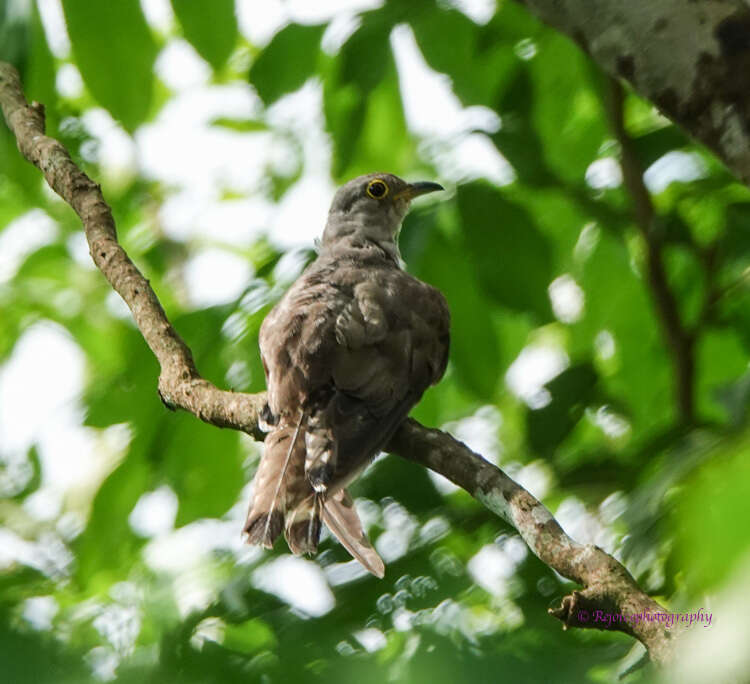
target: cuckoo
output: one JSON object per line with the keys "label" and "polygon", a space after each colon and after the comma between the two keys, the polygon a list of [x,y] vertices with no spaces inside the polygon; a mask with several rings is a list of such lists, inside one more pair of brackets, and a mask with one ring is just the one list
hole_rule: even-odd
{"label": "cuckoo", "polygon": [[316,258],[264,320],[258,337],[268,389],[264,418],[269,432],[254,483],[254,496],[245,527],[248,542],[270,548],[283,530],[292,553],[316,553],[323,521],[355,559],[379,578],[384,574],[383,562],[368,540],[346,488],[386,444],[426,389],[444,375],[449,345],[449,310],[441,292],[404,271],[396,238],[412,198],[444,188],[433,182],[408,183],[391,174],[381,173],[359,177],[345,184],[335,194]]}

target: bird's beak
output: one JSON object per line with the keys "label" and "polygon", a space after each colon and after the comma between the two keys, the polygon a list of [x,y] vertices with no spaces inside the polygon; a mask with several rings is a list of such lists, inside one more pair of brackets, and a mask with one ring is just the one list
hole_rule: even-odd
{"label": "bird's beak", "polygon": [[433,182],[423,181],[409,184],[406,188],[396,195],[394,199],[405,199],[409,201],[418,196],[432,192],[445,190],[440,184]]}

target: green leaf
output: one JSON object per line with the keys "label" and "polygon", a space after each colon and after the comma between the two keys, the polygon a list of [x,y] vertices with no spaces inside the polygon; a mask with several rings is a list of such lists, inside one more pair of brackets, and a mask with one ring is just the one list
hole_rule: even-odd
{"label": "green leaf", "polygon": [[546,162],[544,144],[533,125],[533,116],[536,109],[535,93],[528,70],[525,65],[509,70],[511,75],[508,79],[508,84],[501,90],[493,107],[502,117],[503,124],[499,130],[491,136],[492,141],[503,155],[512,165],[519,179],[531,185],[547,185],[556,182]]}
{"label": "green leaf", "polygon": [[620,229],[623,219],[620,214],[599,203],[588,201],[584,193],[575,192],[563,186],[553,187],[533,187],[516,182],[502,188],[503,197],[512,204],[524,208],[531,216],[536,227],[544,236],[551,252],[552,262],[552,273],[556,275],[571,271],[575,265],[571,261],[583,227],[598,220],[609,230],[616,232]]}
{"label": "green leaf", "polygon": [[[718,587],[747,559],[749,549],[746,520],[747,502],[750,498],[750,459],[746,458],[750,450],[750,434],[747,430],[733,438],[726,439],[707,453],[701,468],[685,482],[676,501],[675,513],[671,520],[681,571],[688,581],[692,596],[701,595]],[[696,548],[701,548],[701,553],[696,553]]]}
{"label": "green leaf", "polygon": [[[461,379],[457,377],[457,369],[454,354],[454,361],[448,367],[444,376],[440,381],[438,385],[428,388],[420,401],[410,414],[416,420],[426,425],[439,426],[459,416],[471,414],[481,403],[474,392],[468,388],[465,377]],[[463,364],[460,368],[463,372]]]}
{"label": "green leaf", "polygon": [[29,15],[27,6],[3,0],[0,4],[0,60],[7,61],[17,66],[23,75],[27,57],[29,44],[28,38],[29,34]]}
{"label": "green leaf", "polygon": [[602,103],[607,95],[603,91],[603,77],[585,54],[565,36],[549,31],[538,42],[538,55],[524,64],[528,66],[533,84],[535,106],[532,115],[533,126],[542,140],[546,162],[555,175],[570,182],[582,184],[587,167],[599,156],[599,150],[610,134]]}
{"label": "green leaf", "polygon": [[171,0],[172,6],[181,25],[186,39],[194,46],[198,53],[212,65],[215,70],[221,68],[232,52],[236,43],[238,34],[234,0],[214,0],[208,5],[201,0]]}
{"label": "green leaf", "polygon": [[363,14],[361,26],[353,33],[342,47],[337,60],[340,68],[338,80],[341,85],[353,84],[365,95],[375,88],[385,75],[389,62],[389,35],[392,28],[390,17],[380,11]]}
{"label": "green leaf", "polygon": [[388,16],[379,11],[366,14],[362,24],[343,46],[339,56],[329,68],[324,81],[324,110],[328,132],[332,135],[334,151],[333,172],[334,177],[343,179],[370,172],[374,169],[408,168],[413,162],[414,150],[407,132],[394,61],[389,48],[389,36],[392,26]]}
{"label": "green leaf", "polygon": [[359,91],[355,85],[339,86],[327,79],[324,85],[324,110],[327,129],[331,136],[333,144],[333,174],[335,178],[343,180],[346,171],[355,157],[355,146],[362,129],[365,112],[365,103]]}
{"label": "green leaf", "polygon": [[746,351],[750,352],[750,288],[746,283],[732,291],[719,301],[717,317],[722,324],[732,326],[736,331],[742,341]]}
{"label": "green leaf", "polygon": [[[455,255],[463,253],[461,245],[445,236],[437,223],[435,214],[425,211],[413,212],[407,217],[403,232],[423,241],[421,245],[407,253],[410,272],[441,290],[448,302],[451,313],[451,342],[450,359],[455,368],[457,381],[480,401],[488,402],[494,399],[500,379],[500,346],[492,316],[492,305],[482,294],[474,271],[464,259],[457,259]],[[442,217],[448,222],[447,212],[443,212]]]}
{"label": "green leaf", "polygon": [[353,497],[362,496],[372,500],[378,501],[385,497],[392,497],[413,514],[433,511],[443,505],[443,500],[436,490],[424,467],[394,456],[389,456],[377,461],[368,472],[366,477],[355,483],[352,488]]}
{"label": "green leaf", "polygon": [[739,202],[725,206],[726,226],[725,233],[719,244],[720,251],[719,256],[723,267],[739,274],[750,266],[750,202]]}
{"label": "green leaf", "polygon": [[252,618],[240,624],[229,624],[224,627],[223,646],[228,649],[241,653],[250,654],[255,653],[262,649],[273,647],[276,643],[276,636],[267,623],[259,619]]}
{"label": "green leaf", "polygon": [[659,227],[662,233],[665,245],[674,244],[683,245],[689,247],[693,246],[693,241],[690,227],[680,214],[674,211],[668,213],[659,217],[658,222]]}
{"label": "green leaf", "polygon": [[514,54],[512,42],[499,37],[495,26],[479,26],[462,13],[454,9],[432,9],[415,14],[411,23],[419,48],[430,67],[451,77],[453,90],[465,105],[492,105],[500,85],[507,77],[517,59]]}
{"label": "green leaf", "polygon": [[90,670],[85,664],[85,655],[79,647],[65,644],[45,631],[31,630],[21,625],[15,614],[4,605],[0,614],[0,654],[3,664],[3,680],[16,684],[79,684],[90,680]]}
{"label": "green leaf", "polygon": [[500,191],[484,183],[478,182],[459,187],[458,202],[466,248],[471,256],[484,290],[499,304],[518,311],[527,311],[535,314],[543,321],[549,319],[551,314],[547,288],[552,279],[552,258],[550,244],[539,230],[525,208],[508,201]]}
{"label": "green leaf", "polygon": [[591,251],[574,274],[585,295],[585,305],[581,319],[570,327],[572,333],[570,352],[579,357],[595,357],[604,392],[622,405],[635,434],[644,438],[648,432],[664,428],[674,417],[672,363],[666,350],[652,299],[643,278],[634,270],[631,256],[625,243],[599,228],[591,228],[587,239],[591,244]]}
{"label": "green leaf", "polygon": [[434,70],[450,75],[462,88],[467,86],[467,73],[471,71],[474,64],[477,50],[477,38],[480,28],[464,14],[454,9],[438,9],[431,11],[425,11],[415,14],[411,22],[417,43],[425,59]]}
{"label": "green leaf", "polygon": [[156,393],[156,380],[158,376],[158,364],[139,333],[130,326],[121,323],[118,330],[107,339],[121,360],[114,370],[101,362],[94,366],[91,383],[86,391],[86,425],[105,427],[120,423],[128,423],[132,437],[124,460],[106,479],[95,496],[87,527],[75,544],[78,560],[77,576],[83,584],[113,581],[122,568],[130,568],[143,542],[130,529],[128,518],[141,495],[155,484],[155,467],[161,446],[160,438],[174,415],[165,410]]}
{"label": "green leaf", "polygon": [[100,361],[93,369],[96,375],[96,382],[92,382],[86,390],[85,397],[87,409],[85,424],[96,427],[104,427],[129,421],[137,427],[134,437],[134,442],[142,438],[148,428],[149,432],[158,428],[157,418],[166,415],[156,392],[156,383],[160,367],[139,332],[123,323],[114,328],[115,334],[111,334],[108,341],[113,350],[110,359],[119,359],[120,363],[113,368]]}
{"label": "green leaf", "polygon": [[[676,203],[677,213],[687,226],[693,243],[707,247],[723,237],[724,229],[734,218],[732,205],[727,206],[726,198],[719,193],[712,190],[699,191],[694,187],[680,187],[684,184],[672,183],[663,194],[667,197],[671,194],[678,198]],[[742,207],[740,202],[737,207]]]}
{"label": "green leaf", "polygon": [[28,57],[28,68],[23,80],[27,100],[41,102],[45,107],[47,129],[55,124],[56,118],[55,114],[57,95],[55,85],[56,71],[53,57],[48,46],[36,3],[32,5],[32,12],[29,29],[30,47]]}
{"label": "green leaf", "polygon": [[245,482],[245,477],[242,468],[242,454],[239,447],[239,432],[232,430],[224,430],[203,423],[194,416],[183,413],[169,415],[169,424],[164,426],[168,437],[161,442],[163,450],[157,457],[163,460],[163,472],[167,482],[174,490],[178,497],[179,503],[176,526],[181,526],[201,517],[220,517],[234,504]]}
{"label": "green leaf", "polygon": [[77,559],[76,576],[83,587],[101,589],[117,578],[123,570],[131,567],[143,541],[135,536],[129,525],[128,518],[139,498],[148,488],[151,482],[149,465],[136,454],[131,453],[105,481],[96,494],[86,529],[74,543]]}
{"label": "green leaf", "polygon": [[[536,30],[527,40],[530,49],[528,58],[519,57],[505,68],[505,75],[490,105],[501,118],[501,128],[491,136],[498,148],[514,167],[520,180],[532,185],[559,184],[562,179],[582,186],[586,169],[598,157],[601,146],[609,134],[602,108],[602,79],[586,55],[567,38],[553,32]],[[496,28],[497,33],[502,33],[502,28]]]}
{"label": "green leaf", "polygon": [[688,327],[694,325],[701,313],[705,296],[705,278],[702,264],[693,251],[680,246],[666,245],[662,253],[662,257],[669,287],[676,296],[680,319]]}
{"label": "green leaf", "polygon": [[[16,139],[2,120],[0,124],[0,197],[3,201],[3,206],[0,210],[0,219],[5,219],[0,225],[0,230],[18,214],[36,205],[41,201],[42,177],[39,171],[23,157],[18,149]],[[3,198],[7,195],[11,195],[12,199],[8,201]]]}
{"label": "green leaf", "polygon": [[11,497],[16,500],[22,500],[34,492],[40,487],[42,480],[42,466],[37,447],[34,444],[28,451],[27,458],[32,470],[32,474],[30,479],[25,485],[22,491]]}
{"label": "green leaf", "polygon": [[632,138],[632,145],[640,167],[645,170],[666,153],[673,150],[680,149],[689,145],[689,140],[681,130],[675,126],[666,126]]}
{"label": "green leaf", "polygon": [[357,107],[346,129],[347,133],[334,133],[334,148],[333,175],[342,180],[370,172],[374,169],[410,169],[417,165],[415,145],[407,129],[400,96],[395,65],[389,54],[388,60],[389,66],[386,77],[367,95],[360,95],[362,108]]}
{"label": "green leaf", "polygon": [[724,421],[732,417],[721,402],[722,390],[739,379],[748,369],[748,358],[739,334],[728,327],[714,330],[706,330],[699,339],[696,351],[696,393],[699,403],[699,414],[702,418]]}
{"label": "green leaf", "polygon": [[527,412],[527,427],[529,442],[534,450],[541,455],[549,455],[571,432],[582,416],[587,405],[591,402],[597,381],[597,374],[590,363],[583,363],[568,368],[545,385],[551,396],[551,401],[545,407]]}
{"label": "green leaf", "polygon": [[[128,360],[119,373],[107,377],[101,364],[97,381],[87,390],[88,424],[99,426],[128,422],[133,436],[124,462],[107,479],[96,496],[91,519],[81,542],[81,573],[87,577],[132,563],[133,556],[142,543],[134,536],[127,523],[127,518],[141,495],[150,488],[166,482],[175,490],[179,501],[177,524],[182,525],[200,517],[218,517],[234,504],[245,481],[238,433],[202,423],[193,415],[166,411],[155,393],[159,367],[139,333],[123,325],[119,335],[113,336],[112,343],[119,347],[120,358]],[[190,343],[197,363],[204,375],[220,383],[226,370],[217,346],[226,311],[220,307],[175,318],[175,325]],[[107,526],[117,530],[115,541],[97,546],[95,540],[106,533]]]}
{"label": "green leaf", "polygon": [[61,287],[69,284],[68,272],[71,270],[70,257],[64,245],[58,244],[49,244],[41,247],[29,255],[18,269],[16,276],[18,282],[40,280],[50,281]]}
{"label": "green leaf", "polygon": [[254,87],[265,104],[269,105],[284,95],[300,88],[315,72],[320,50],[320,42],[325,27],[321,25],[312,25],[290,24],[277,33],[252,64],[249,75],[250,82]]}
{"label": "green leaf", "polygon": [[224,117],[218,117],[210,120],[209,125],[239,132],[255,132],[268,130],[268,125],[264,122],[251,119],[236,119]]}
{"label": "green leaf", "polygon": [[121,121],[127,130],[132,131],[145,120],[151,104],[153,87],[153,66],[157,50],[156,46],[137,0],[117,0],[113,2],[91,2],[87,0],[62,0],[63,8],[74,55],[81,74],[92,95],[117,119]]}
{"label": "green leaf", "polygon": [[738,379],[734,382],[729,383],[716,392],[716,399],[722,406],[732,425],[740,425],[744,422],[748,415],[750,407],[750,373],[746,372]]}

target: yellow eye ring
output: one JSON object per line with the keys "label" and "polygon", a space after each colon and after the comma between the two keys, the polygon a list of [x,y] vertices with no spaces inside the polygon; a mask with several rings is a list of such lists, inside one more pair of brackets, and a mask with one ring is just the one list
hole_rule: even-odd
{"label": "yellow eye ring", "polygon": [[374,179],[368,183],[366,191],[369,196],[374,199],[380,200],[388,196],[389,188],[386,182],[381,179]]}

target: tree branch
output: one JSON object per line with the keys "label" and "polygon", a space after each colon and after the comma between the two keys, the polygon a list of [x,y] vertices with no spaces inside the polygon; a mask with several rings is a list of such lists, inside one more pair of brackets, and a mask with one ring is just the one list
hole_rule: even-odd
{"label": "tree branch", "polygon": [[[257,420],[265,399],[265,393],[252,395],[222,391],[199,375],[189,349],[169,322],[153,290],[118,243],[111,211],[103,198],[100,187],[77,168],[60,142],[44,135],[44,114],[41,104],[26,104],[17,71],[11,65],[0,62],[0,107],[24,157],[41,169],[50,185],[80,216],[94,262],[130,308],[140,332],[160,363],[159,392],[169,408],[181,408],[214,425],[241,430],[262,439]],[[583,616],[596,610],[623,615],[666,612],[640,589],[624,567],[598,547],[580,544],[568,537],[546,508],[511,478],[449,435],[407,419],[388,444],[388,450],[436,471],[460,486],[519,531],[535,555],[561,575],[585,587],[564,598],[559,608],[549,611],[567,626],[605,629],[604,625]],[[644,643],[653,661],[662,665],[672,659],[673,634],[658,622],[643,620],[635,624],[613,623],[609,628],[626,632]]]}
{"label": "tree branch", "polygon": [[712,150],[738,178],[750,185],[750,8],[746,0],[630,0],[596,0],[595,4],[589,0],[517,0],[542,20],[571,37],[610,75],[627,80],[638,93],[658,106],[663,113]]}
{"label": "tree branch", "polygon": [[199,376],[190,350],[170,323],[153,289],[117,241],[116,229],[110,208],[104,200],[99,186],[77,167],[62,144],[45,135],[45,120],[43,104],[35,103],[28,105],[23,94],[18,73],[11,65],[0,63],[0,99],[5,120],[17,139],[19,149],[24,157],[40,169],[51,188],[72,207],[81,219],[93,261],[128,306],[142,335],[159,362],[161,370],[158,385],[160,396],[168,407],[185,409],[207,422],[224,427],[233,427],[262,438],[257,426],[257,416],[264,403],[263,397],[234,393],[220,390]]}
{"label": "tree branch", "polygon": [[655,210],[643,178],[643,173],[624,123],[624,91],[617,79],[611,78],[608,112],[613,132],[620,146],[623,180],[633,202],[636,224],[646,244],[646,275],[665,340],[670,350],[674,366],[675,386],[675,398],[680,421],[685,425],[693,424],[695,418],[694,399],[695,373],[694,335],[685,327],[681,319],[677,300],[669,286],[663,262],[663,243],[655,221]]}
{"label": "tree branch", "polygon": [[[596,611],[627,616],[664,613],[665,609],[643,592],[623,565],[597,546],[580,544],[568,536],[544,505],[502,471],[447,433],[425,427],[408,418],[388,445],[388,450],[441,474],[462,488],[515,528],[536,556],[560,574],[584,587],[583,591],[574,591],[563,599],[559,608],[549,610],[550,614],[562,621],[564,627],[603,628],[592,620]],[[635,624],[613,623],[611,628],[630,634],[646,646],[652,662],[665,665],[672,657],[675,635],[657,621],[642,620]]]}

